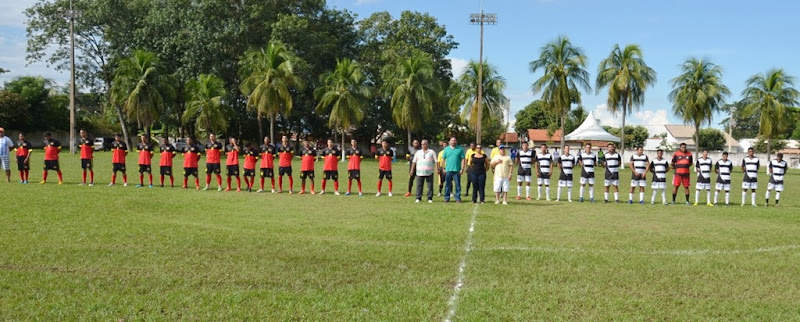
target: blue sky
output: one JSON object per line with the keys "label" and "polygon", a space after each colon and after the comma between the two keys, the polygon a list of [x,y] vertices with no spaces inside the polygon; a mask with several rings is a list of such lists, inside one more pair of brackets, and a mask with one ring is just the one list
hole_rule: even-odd
{"label": "blue sky", "polygon": [[[647,62],[658,74],[658,83],[646,93],[646,101],[642,109],[631,117],[629,123],[647,125],[653,133],[666,123],[681,123],[673,116],[667,96],[670,90],[669,80],[678,74],[678,65],[691,56],[706,57],[724,68],[723,80],[733,93],[729,101],[738,100],[748,76],[776,67],[784,68],[791,75],[800,76],[800,43],[796,39],[800,26],[800,1],[688,0],[654,1],[606,0],[484,0],[484,12],[498,14],[499,24],[485,28],[485,56],[508,81],[506,94],[511,100],[512,115],[535,98],[529,87],[538,75],[529,73],[528,63],[537,56],[541,45],[561,35],[569,37],[574,44],[583,48],[589,59],[588,70],[594,80],[597,65],[609,52],[614,44],[638,43],[642,48]],[[428,12],[439,20],[461,45],[449,54],[456,69],[463,67],[466,61],[479,58],[479,28],[468,23],[469,13],[480,11],[480,0],[328,0],[329,6],[351,10],[363,18],[377,11],[389,11],[394,17],[404,10]],[[25,66],[25,38],[23,9],[33,4],[35,0],[19,0],[0,2],[0,66],[13,72],[0,77],[1,82],[20,75],[43,75],[63,85],[68,75],[53,71],[42,63]],[[619,124],[619,118],[608,113],[604,105],[606,99],[603,94],[596,95],[594,91],[583,94],[584,107],[594,112],[603,124]],[[715,124],[723,117],[717,115]]]}

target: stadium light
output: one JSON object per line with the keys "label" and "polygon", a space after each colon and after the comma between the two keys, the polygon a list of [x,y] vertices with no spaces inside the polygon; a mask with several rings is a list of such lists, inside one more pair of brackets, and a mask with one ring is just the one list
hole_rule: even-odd
{"label": "stadium light", "polygon": [[470,14],[470,24],[476,25],[480,25],[480,49],[478,69],[478,83],[477,104],[476,137],[476,143],[481,145],[482,102],[483,82],[482,74],[483,60],[483,29],[484,24],[493,25],[497,24],[497,14],[491,13],[486,15],[483,11],[481,2],[481,12]]}

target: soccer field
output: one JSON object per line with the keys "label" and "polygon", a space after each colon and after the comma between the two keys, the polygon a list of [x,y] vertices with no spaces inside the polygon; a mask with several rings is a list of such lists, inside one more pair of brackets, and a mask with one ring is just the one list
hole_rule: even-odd
{"label": "soccer field", "polygon": [[[739,206],[741,173],[735,173],[731,200],[736,206],[725,207],[513,201],[507,206],[442,203],[414,204],[412,198],[403,198],[407,180],[407,163],[395,163],[394,197],[374,197],[378,164],[364,162],[364,197],[242,193],[157,188],[105,187],[110,177],[110,153],[98,153],[95,160],[97,186],[81,187],[78,157],[62,154],[65,185],[0,183],[4,205],[0,220],[0,320],[231,320],[498,320],[797,320],[800,310],[800,177],[790,169],[780,208],[763,207],[767,176],[761,171],[758,199],[761,207]],[[40,181],[41,152],[32,163],[31,183]],[[623,180],[621,199],[627,200],[628,180]],[[346,190],[346,171],[341,168],[341,191]],[[139,174],[131,171],[128,181],[135,185]],[[130,154],[128,168],[137,169]],[[321,173],[321,162],[317,168],[317,189]],[[603,199],[599,185],[594,195]]]}

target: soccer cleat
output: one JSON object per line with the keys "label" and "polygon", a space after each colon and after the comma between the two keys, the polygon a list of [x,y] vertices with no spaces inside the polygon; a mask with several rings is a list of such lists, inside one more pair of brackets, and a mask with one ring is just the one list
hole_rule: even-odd
{"label": "soccer cleat", "polygon": [[209,190],[209,186],[208,185],[204,185],[206,186],[201,190],[205,191]]}
{"label": "soccer cleat", "polygon": [[260,189],[255,192],[259,193],[262,193],[263,191],[263,189]]}
{"label": "soccer cleat", "polygon": [[218,187],[217,191],[220,192],[224,191],[223,190],[223,188],[222,187]]}
{"label": "soccer cleat", "polygon": [[323,190],[319,192],[318,195],[323,195],[325,192],[325,190]]}
{"label": "soccer cleat", "polygon": [[86,183],[80,183],[77,185],[82,186],[86,185],[84,184]]}
{"label": "soccer cleat", "polygon": [[629,205],[632,205],[633,203],[632,199],[631,201],[630,199],[628,202]]}
{"label": "soccer cleat", "polygon": [[437,195],[437,197],[441,197],[442,195],[440,191]]}
{"label": "soccer cleat", "polygon": [[360,191],[358,195],[360,196],[363,196],[363,193],[361,192]]}
{"label": "soccer cleat", "polygon": [[499,204],[500,202],[501,201],[497,200],[496,199],[495,204]]}
{"label": "soccer cleat", "polygon": [[187,189],[188,187],[185,185],[180,188],[184,189]]}
{"label": "soccer cleat", "polygon": [[716,206],[712,203],[707,203],[707,206],[713,207]]}
{"label": "soccer cleat", "polygon": [[741,206],[745,206],[745,205],[744,201],[741,205]]}
{"label": "soccer cleat", "polygon": [[164,188],[164,185],[162,184],[159,186],[162,188]]}
{"label": "soccer cleat", "polygon": [[271,193],[275,194],[273,193],[275,193],[277,192],[273,189],[272,188]]}
{"label": "soccer cleat", "polygon": [[90,187],[94,186],[94,183],[89,183],[88,186]]}
{"label": "soccer cleat", "polygon": [[22,184],[25,182],[22,180],[18,182],[20,183],[18,184]]}
{"label": "soccer cleat", "polygon": [[752,203],[752,204],[753,207],[757,207],[757,204],[756,203]]}
{"label": "soccer cleat", "polygon": [[298,194],[303,195],[301,194],[305,194],[305,190],[301,190]]}
{"label": "soccer cleat", "polygon": [[562,201],[558,198],[557,198],[553,201],[558,202]]}
{"label": "soccer cleat", "polygon": [[241,188],[237,188],[236,191],[237,192],[241,192],[242,191]]}
{"label": "soccer cleat", "polygon": [[405,197],[409,197],[412,195],[410,194],[412,193],[408,192],[403,196]]}
{"label": "soccer cleat", "polygon": [[698,206],[698,203],[696,202],[692,205],[697,206]]}
{"label": "soccer cleat", "polygon": [[420,201],[421,200],[417,199],[416,198],[415,203],[420,203]]}
{"label": "soccer cleat", "polygon": [[653,201],[651,201],[651,205],[655,205],[655,202]]}
{"label": "soccer cleat", "polygon": [[433,200],[428,200],[428,203],[433,203]]}
{"label": "soccer cleat", "polygon": [[509,204],[505,201],[503,201],[502,203],[503,205],[507,205]]}
{"label": "soccer cleat", "polygon": [[196,189],[198,192],[201,188],[198,186],[196,186]]}
{"label": "soccer cleat", "polygon": [[153,185],[151,184],[147,187],[152,188],[153,188]]}
{"label": "soccer cleat", "polygon": [[379,193],[375,193],[377,194],[374,196],[379,197],[381,196],[381,192],[377,192]]}
{"label": "soccer cleat", "polygon": [[579,203],[580,201],[581,203],[584,202],[584,198],[582,197],[580,197],[579,199]]}
{"label": "soccer cleat", "polygon": [[606,199],[605,201],[604,199],[604,203],[606,203],[606,204],[610,202]]}
{"label": "soccer cleat", "polygon": [[533,200],[529,197],[524,198],[528,201],[529,201]]}
{"label": "soccer cleat", "polygon": [[689,203],[691,202],[687,201],[686,200],[685,205],[689,206],[691,204]]}
{"label": "soccer cleat", "polygon": [[595,201],[592,197],[590,200],[590,203],[595,203]]}
{"label": "soccer cleat", "polygon": [[336,192],[335,190],[334,195],[339,196],[340,194],[337,190]]}
{"label": "soccer cleat", "polygon": [[552,199],[548,198],[546,198],[546,201],[552,201]]}
{"label": "soccer cleat", "polygon": [[541,197],[537,197],[537,199],[535,200],[540,201],[541,199]]}
{"label": "soccer cleat", "polygon": [[231,191],[231,188],[227,188],[223,190],[226,192]]}
{"label": "soccer cleat", "polygon": [[[292,194],[293,193],[290,189],[288,192],[288,194]],[[313,194],[313,193],[312,192],[312,194]]]}
{"label": "soccer cleat", "polygon": [[139,184],[138,184],[134,187],[139,188],[143,186]]}
{"label": "soccer cleat", "polygon": [[521,196],[517,196],[516,199],[517,200],[521,200]]}
{"label": "soccer cleat", "polygon": [[112,187],[116,184],[113,183],[110,183],[109,182],[108,187]]}
{"label": "soccer cleat", "polygon": [[46,184],[46,181],[42,181],[38,184]]}
{"label": "soccer cleat", "polygon": [[350,196],[352,194],[350,192],[346,192],[345,194],[346,196]]}
{"label": "soccer cleat", "polygon": [[59,180],[58,185],[62,185],[63,183],[63,181],[60,181]]}
{"label": "soccer cleat", "polygon": [[394,196],[393,195],[392,192],[389,192],[388,195],[390,197]]}
{"label": "soccer cleat", "polygon": [[646,203],[642,200],[640,200],[639,204],[642,205],[644,205]]}

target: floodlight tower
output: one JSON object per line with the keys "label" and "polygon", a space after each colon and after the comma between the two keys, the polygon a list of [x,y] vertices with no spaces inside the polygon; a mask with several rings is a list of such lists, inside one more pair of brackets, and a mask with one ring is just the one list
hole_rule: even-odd
{"label": "floodlight tower", "polygon": [[478,70],[478,84],[477,103],[476,140],[477,144],[481,144],[482,112],[483,77],[483,43],[484,25],[493,25],[497,24],[497,14],[492,13],[488,14],[484,14],[482,2],[481,3],[481,9],[480,13],[474,14],[470,14],[470,23],[474,25],[480,25],[480,48]]}

